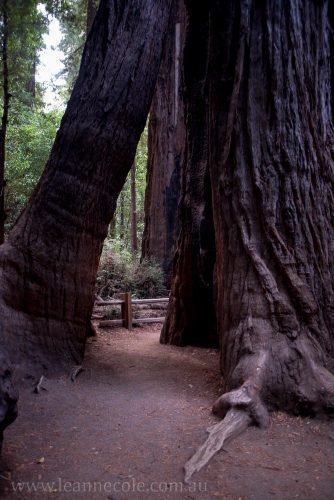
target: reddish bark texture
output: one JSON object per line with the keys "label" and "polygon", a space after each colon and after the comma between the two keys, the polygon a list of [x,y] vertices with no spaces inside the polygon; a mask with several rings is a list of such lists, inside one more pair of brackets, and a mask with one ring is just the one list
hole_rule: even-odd
{"label": "reddish bark texture", "polygon": [[181,168],[183,163],[185,143],[185,132],[182,73],[186,15],[184,1],[178,0],[176,3],[170,30],[167,38],[159,75],[150,111],[148,148],[147,182],[145,200],[145,225],[142,246],[142,258],[147,258],[155,260],[161,264],[165,274],[167,287],[170,283],[172,259],[175,241],[179,229],[178,220],[176,216],[181,174]]}
{"label": "reddish bark texture", "polygon": [[[197,128],[191,129],[187,112],[187,152],[195,152],[200,136],[204,149],[208,140],[206,160],[209,166],[215,241],[215,262],[214,283],[215,309],[221,348],[221,365],[227,391],[241,387],[247,397],[243,398],[234,391],[226,393],[215,405],[215,411],[224,413],[230,406],[241,404],[251,414],[252,420],[260,423],[266,420],[264,406],[284,409],[297,413],[316,413],[323,410],[332,411],[334,407],[333,269],[333,133],[331,112],[330,57],[327,1],[267,0],[263,3],[252,0],[212,2],[209,7],[207,30],[211,49],[197,38],[191,41],[191,24],[198,8],[190,2],[188,6],[189,23],[188,52],[194,71],[186,88],[194,91],[188,108],[204,101],[202,112],[199,104],[196,110]],[[193,300],[179,335],[175,336],[174,319],[185,315],[185,295],[190,294],[184,274],[191,260],[201,259],[201,252],[192,257],[186,235],[179,243],[172,288],[172,300],[162,339],[166,342],[194,341],[187,329],[192,316],[197,316],[199,304]],[[208,200],[197,178],[182,185],[181,204],[190,206],[189,216],[199,223],[203,200]],[[201,55],[206,62],[206,71],[196,72]],[[187,202],[194,187],[197,206]],[[205,135],[197,130],[207,123]],[[202,6],[201,27],[205,26]]]}

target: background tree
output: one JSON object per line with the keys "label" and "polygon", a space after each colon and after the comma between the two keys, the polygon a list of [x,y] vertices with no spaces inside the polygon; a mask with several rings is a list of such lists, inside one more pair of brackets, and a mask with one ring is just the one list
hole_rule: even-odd
{"label": "background tree", "polygon": [[[42,37],[47,28],[46,17],[39,11],[37,0],[15,0],[9,1],[3,0],[0,4],[2,50],[0,54],[0,61],[2,68],[2,85],[3,89],[2,104],[1,152],[0,156],[1,198],[1,218],[0,240],[4,240],[4,229],[9,227],[13,222],[30,195],[33,187],[37,181],[44,166],[35,159],[34,169],[28,168],[31,154],[32,141],[38,142],[37,138],[30,140],[28,145],[21,140],[26,136],[26,131],[33,128],[36,121],[41,130],[35,129],[36,135],[40,137],[49,119],[43,120],[45,115],[41,113],[41,93],[35,82],[36,61],[38,61],[38,53],[43,44]],[[18,187],[18,183],[26,186],[27,196],[22,197],[23,189]],[[50,149],[48,144],[48,150],[42,159],[44,165]],[[59,122],[53,126],[53,138]],[[18,171],[22,172],[18,180]]]}
{"label": "background tree", "polygon": [[168,36],[155,92],[150,111],[150,116],[148,132],[148,151],[147,174],[145,201],[145,222],[142,245],[142,259],[149,259],[160,263],[163,269],[167,286],[170,284],[172,260],[174,245],[178,233],[177,220],[177,206],[178,196],[181,179],[181,170],[184,158],[185,138],[185,132],[182,73],[186,26],[186,13],[183,0],[176,2],[172,26]]}
{"label": "background tree", "polygon": [[134,253],[137,252],[138,248],[137,224],[137,207],[136,184],[136,163],[134,160],[131,170],[131,178],[130,176],[131,182],[131,248]]}
{"label": "background tree", "polygon": [[6,159],[6,176],[7,182],[5,194],[5,208],[7,216],[5,227],[7,234],[14,224],[17,218],[25,206],[37,184],[49,156],[51,149],[63,112],[60,110],[53,110],[47,111],[38,105],[32,109],[24,104],[16,102],[11,109],[11,118],[8,128],[7,141],[6,146],[7,150]]}
{"label": "background tree", "polygon": [[211,201],[211,187],[208,161],[209,141],[209,119],[207,111],[209,105],[207,76],[208,68],[209,32],[209,4],[188,9],[186,44],[184,51],[184,64],[183,68],[186,135],[183,146],[183,161],[181,177],[181,187],[178,214],[180,230],[173,265],[173,275],[169,309],[160,340],[178,345],[218,346],[213,293],[213,270],[215,259],[215,248]]}
{"label": "background tree", "polygon": [[64,69],[62,73],[66,81],[66,87],[63,94],[67,100],[73,88],[73,87],[78,74],[80,63],[85,42],[93,23],[100,0],[66,0],[57,5],[53,4],[49,5],[49,9],[59,19],[63,36],[60,44],[60,48],[63,52],[65,56],[63,61],[64,65]]}

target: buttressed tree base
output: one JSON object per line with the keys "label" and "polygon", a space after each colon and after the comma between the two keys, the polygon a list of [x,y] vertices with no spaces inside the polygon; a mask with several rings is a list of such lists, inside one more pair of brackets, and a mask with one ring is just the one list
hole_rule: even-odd
{"label": "buttressed tree base", "polygon": [[[207,442],[186,465],[186,478],[190,479],[193,472],[200,469],[227,439],[252,423],[263,426],[268,424],[268,410],[279,409],[301,415],[332,414],[334,407],[333,338],[333,130],[331,107],[329,25],[327,2],[307,1],[232,1],[213,2],[206,7],[188,3],[189,29],[185,51],[186,158],[180,205],[190,221],[199,228],[199,252],[195,256],[187,228],[181,231],[175,260],[170,307],[161,340],[181,345],[189,342],[190,334],[187,325],[198,325],[209,312],[206,308],[194,307],[190,297],[204,292],[193,290],[195,280],[186,279],[191,265],[214,271],[206,274],[207,291],[211,288],[221,352],[221,365],[226,391],[214,405],[214,411],[226,419],[210,430]],[[197,176],[201,167],[201,180],[205,174],[209,178],[202,188]],[[213,226],[213,243],[208,245],[210,233]]]}

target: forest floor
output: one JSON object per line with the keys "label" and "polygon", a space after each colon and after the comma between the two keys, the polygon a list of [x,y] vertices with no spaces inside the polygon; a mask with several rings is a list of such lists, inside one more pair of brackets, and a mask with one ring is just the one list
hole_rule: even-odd
{"label": "forest floor", "polygon": [[204,470],[194,476],[194,483],[189,486],[183,484],[182,466],[206,437],[205,428],[217,421],[210,411],[212,404],[219,394],[220,386],[217,350],[177,347],[159,345],[159,324],[130,331],[120,328],[99,331],[98,337],[89,339],[84,370],[73,384],[68,377],[46,380],[47,391],[34,395],[32,388],[23,390],[20,396],[20,417],[6,432],[0,468],[1,484],[0,499],[100,499],[119,500],[212,499],[219,498],[229,500],[266,499],[334,499],[334,423],[289,417],[280,413],[273,416],[270,428],[264,431],[252,427],[228,445],[210,463]]}

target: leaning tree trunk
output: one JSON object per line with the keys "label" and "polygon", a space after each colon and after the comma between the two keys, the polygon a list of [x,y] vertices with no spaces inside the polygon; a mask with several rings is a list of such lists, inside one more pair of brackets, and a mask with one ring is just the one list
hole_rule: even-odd
{"label": "leaning tree trunk", "polygon": [[0,345],[7,345],[13,363],[23,363],[32,371],[38,366],[42,369],[79,362],[82,358],[92,310],[94,284],[100,253],[115,207],[117,198],[134,159],[136,146],[146,122],[160,64],[164,39],[168,26],[172,0],[103,0],[85,46],[80,72],[44,173],[29,203],[0,252]]}
{"label": "leaning tree trunk", "polygon": [[99,0],[87,0],[87,5],[86,26],[86,37],[87,37],[93,25],[94,20],[97,12]]}
{"label": "leaning tree trunk", "polygon": [[180,200],[178,210],[180,230],[173,263],[173,277],[167,317],[161,335],[161,342],[182,345],[218,346],[218,341],[215,320],[213,292],[213,271],[215,259],[215,251],[208,158],[209,153],[208,86],[207,80],[209,40],[209,5],[196,3],[188,8],[187,31],[184,53],[184,101],[186,117],[186,132],[184,162],[182,171]]}
{"label": "leaning tree trunk", "polygon": [[[191,112],[187,114],[187,151],[190,156],[198,149],[199,136],[204,147],[208,136],[208,155],[215,240],[215,308],[221,348],[221,364],[226,391],[214,405],[214,411],[226,418],[210,430],[209,438],[186,465],[186,479],[203,466],[225,441],[251,423],[267,425],[269,409],[281,409],[298,414],[314,414],[334,411],[334,336],[333,280],[334,276],[334,196],[333,134],[331,106],[329,28],[326,1],[306,0],[230,0],[226,2],[212,2],[209,15],[210,45],[196,52],[196,39],[188,38],[189,52],[201,54],[208,64],[206,71],[190,73],[186,89],[189,111],[196,105],[196,96],[207,102],[208,108],[196,112],[197,126],[191,127]],[[176,337],[170,324],[174,317],[184,314],[184,272],[191,259],[184,259],[187,235],[179,243],[179,256],[174,267],[173,294],[163,340],[177,343],[187,335],[190,319],[186,317],[182,330]],[[197,192],[200,209],[211,196],[198,179],[190,177],[183,185],[181,202],[189,208],[187,220],[198,221],[199,210],[188,202],[190,193]],[[190,31],[199,7],[189,2]],[[206,126],[206,136],[197,130]]]}
{"label": "leaning tree trunk", "polygon": [[332,118],[334,121],[334,6],[333,2],[329,2],[328,6],[329,20],[331,29],[330,44],[331,58],[330,56],[331,66],[331,84],[332,106]]}
{"label": "leaning tree trunk", "polygon": [[184,0],[176,0],[173,18],[173,27],[169,32],[166,42],[164,54],[150,112],[148,135],[148,148],[147,179],[145,197],[145,222],[142,245],[142,259],[148,258],[159,262],[162,266],[164,272],[166,285],[170,286],[172,259],[174,246],[179,227],[178,220],[176,216],[181,174],[181,169],[183,162],[185,142],[185,132],[182,72],[186,25],[186,16]]}

